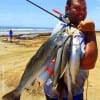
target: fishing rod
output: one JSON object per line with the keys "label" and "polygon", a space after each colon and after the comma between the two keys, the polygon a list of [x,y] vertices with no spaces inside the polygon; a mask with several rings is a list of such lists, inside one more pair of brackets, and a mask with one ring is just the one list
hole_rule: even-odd
{"label": "fishing rod", "polygon": [[38,5],[29,0],[25,0],[27,1],[33,5],[37,7],[51,15],[63,22],[66,23],[70,23],[69,19],[67,18],[69,17],[65,18],[62,16],[59,17],[50,12]]}

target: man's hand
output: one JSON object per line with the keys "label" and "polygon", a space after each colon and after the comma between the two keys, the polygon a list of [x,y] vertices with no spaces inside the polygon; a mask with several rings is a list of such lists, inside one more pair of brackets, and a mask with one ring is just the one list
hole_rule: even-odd
{"label": "man's hand", "polygon": [[95,31],[95,25],[93,21],[85,20],[83,22],[82,20],[78,26],[78,29],[81,31],[86,33],[89,32]]}
{"label": "man's hand", "polygon": [[95,25],[93,21],[89,21],[85,20],[83,22],[82,20],[78,26],[78,29],[84,33],[86,42],[85,50],[85,54],[81,61],[81,67],[85,69],[90,69],[94,68],[96,61],[98,53],[97,45],[96,38],[95,29]]}

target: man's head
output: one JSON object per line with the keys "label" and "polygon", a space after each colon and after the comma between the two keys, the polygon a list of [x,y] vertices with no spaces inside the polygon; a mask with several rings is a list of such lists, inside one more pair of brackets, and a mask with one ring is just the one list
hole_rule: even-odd
{"label": "man's head", "polygon": [[65,8],[65,14],[69,16],[71,23],[75,25],[76,27],[80,22],[81,21],[85,19],[87,14],[87,12],[86,8],[87,10],[86,5],[86,1],[84,0],[67,0]]}

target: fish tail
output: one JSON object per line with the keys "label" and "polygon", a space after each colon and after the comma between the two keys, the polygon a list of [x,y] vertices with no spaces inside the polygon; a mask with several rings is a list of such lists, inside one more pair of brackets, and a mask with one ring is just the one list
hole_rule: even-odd
{"label": "fish tail", "polygon": [[54,87],[52,87],[52,90],[50,91],[52,91],[50,95],[51,95],[52,98],[56,93],[56,88]]}
{"label": "fish tail", "polygon": [[56,93],[57,95],[57,84],[55,85],[53,85],[51,91],[50,95],[51,97],[55,96]]}
{"label": "fish tail", "polygon": [[72,93],[68,93],[68,100],[73,100],[73,96]]}
{"label": "fish tail", "polygon": [[2,100],[20,100],[21,93],[20,95],[16,90],[16,89],[6,94],[2,97]]}

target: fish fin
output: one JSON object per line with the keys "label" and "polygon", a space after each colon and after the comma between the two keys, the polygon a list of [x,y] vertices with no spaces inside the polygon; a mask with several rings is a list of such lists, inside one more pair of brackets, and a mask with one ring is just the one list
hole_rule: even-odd
{"label": "fish fin", "polygon": [[2,100],[20,100],[20,98],[21,94],[20,94],[15,90],[12,91],[6,94],[2,97]]}

